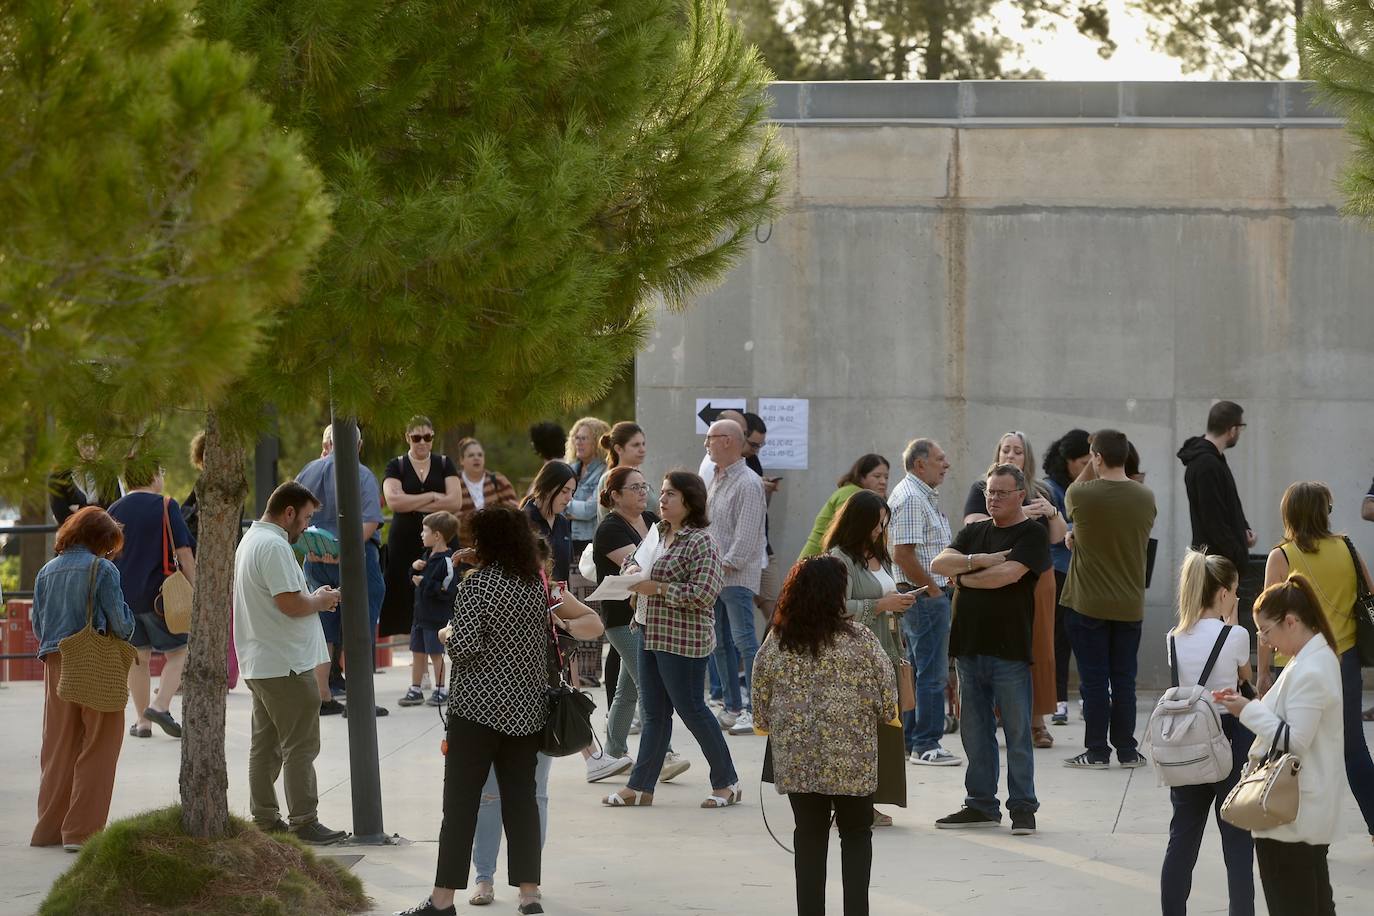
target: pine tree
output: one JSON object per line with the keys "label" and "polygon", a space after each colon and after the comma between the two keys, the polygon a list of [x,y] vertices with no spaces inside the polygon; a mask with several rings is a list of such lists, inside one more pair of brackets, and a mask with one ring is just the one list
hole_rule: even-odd
{"label": "pine tree", "polygon": [[[301,273],[326,236],[328,207],[319,173],[302,157],[300,147],[273,123],[269,108],[248,90],[251,63],[228,47],[192,38],[187,6],[177,0],[66,0],[0,0],[0,213],[5,214],[0,259],[0,440],[27,444],[0,454],[0,489],[40,493],[48,463],[78,435],[96,433],[110,470],[133,448],[144,464],[158,458],[144,447],[159,417],[172,409],[236,402],[232,387],[265,342],[282,302],[298,289]],[[190,661],[186,672],[182,771],[183,825],[195,836],[222,836],[228,827],[224,750],[225,676],[230,565],[201,564],[195,590]],[[203,500],[202,556],[231,556],[240,494]],[[225,447],[212,411],[207,458],[222,466]]]}
{"label": "pine tree", "polygon": [[1298,74],[1301,55],[1295,39],[1295,28],[1304,15],[1304,0],[1133,0],[1133,4],[1150,19],[1149,32],[1155,46],[1180,60],[1186,72],[1205,74],[1217,79],[1268,80],[1291,78]]}
{"label": "pine tree", "polygon": [[1352,141],[1352,155],[1341,177],[1345,213],[1369,222],[1374,220],[1374,8],[1368,3],[1349,0],[1325,0],[1310,9],[1299,26],[1299,41],[1304,49],[1308,66],[1318,86],[1319,96],[1345,114],[1347,131]]}

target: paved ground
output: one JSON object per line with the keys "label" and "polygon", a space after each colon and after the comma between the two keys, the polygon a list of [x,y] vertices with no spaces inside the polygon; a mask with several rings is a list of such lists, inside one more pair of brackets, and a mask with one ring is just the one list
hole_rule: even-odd
{"label": "paved ground", "polygon": [[[908,768],[910,807],[893,811],[897,825],[875,833],[871,899],[874,914],[1020,914],[1102,912],[1129,914],[1158,912],[1156,884],[1170,817],[1166,790],[1155,787],[1152,771],[1074,772],[1059,765],[1081,742],[1081,724],[1054,729],[1059,746],[1036,752],[1040,831],[1034,838],[1014,838],[1006,831],[955,833],[933,830],[932,820],[959,807],[963,769]],[[610,810],[597,801],[622,780],[587,786],[579,757],[556,762],[551,785],[550,833],[544,863],[546,909],[552,914],[635,913],[783,914],[792,912],[792,858],[771,842],[761,817],[758,779],[763,739],[730,737],[738,771],[747,775],[744,805],[718,812],[697,809],[707,785],[700,752],[684,731],[677,745],[695,764],[675,785],[663,787],[653,808]],[[408,670],[397,666],[377,678],[378,694],[393,713],[379,722],[386,828],[408,840],[397,847],[337,850],[337,854],[363,854],[354,869],[365,881],[380,915],[411,904],[426,894],[434,872],[442,774],[438,713],[429,707],[398,709]],[[21,683],[0,690],[0,773],[0,916],[32,913],[55,877],[73,860],[61,850],[28,848],[37,783],[42,694],[39,684]],[[125,739],[111,816],[117,817],[175,801],[179,743],[160,735],[148,740]],[[1340,913],[1368,912],[1374,889],[1374,848],[1364,836],[1352,797],[1348,799],[1344,838],[1331,848],[1331,869]],[[323,751],[318,765],[322,821],[331,826],[351,826],[345,720],[335,717],[323,720]],[[231,809],[247,815],[246,768],[250,700],[242,685],[229,696],[228,739]],[[1227,901],[1217,833],[1209,830],[1195,877],[1192,913],[1225,913]],[[769,789],[763,801],[774,831],[790,844],[791,820],[787,802]],[[831,912],[838,912],[838,840],[831,850]],[[513,909],[513,891],[499,887],[497,911]]]}

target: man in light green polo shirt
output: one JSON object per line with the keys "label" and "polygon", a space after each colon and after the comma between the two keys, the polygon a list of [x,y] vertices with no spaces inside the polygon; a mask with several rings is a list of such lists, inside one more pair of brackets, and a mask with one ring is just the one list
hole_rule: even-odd
{"label": "man in light green polo shirt", "polygon": [[[249,762],[250,811],[257,825],[267,831],[289,831],[304,842],[322,846],[345,838],[346,832],[327,829],[317,820],[318,796],[314,763],[320,747],[317,687],[313,669],[329,659],[317,614],[336,610],[340,592],[325,585],[311,593],[291,546],[308,526],[321,502],[305,487],[291,480],[273,491],[261,520],[255,521],[236,549],[234,591],[234,641],[241,672],[253,697],[252,728]],[[283,778],[290,823],[282,821],[274,785],[279,773]]]}

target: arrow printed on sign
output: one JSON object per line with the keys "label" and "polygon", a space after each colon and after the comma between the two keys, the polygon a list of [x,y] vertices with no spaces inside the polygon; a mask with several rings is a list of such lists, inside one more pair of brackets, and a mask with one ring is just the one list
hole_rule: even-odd
{"label": "arrow printed on sign", "polygon": [[708,426],[714,422],[719,418],[726,408],[716,408],[708,401],[697,414],[698,418]]}

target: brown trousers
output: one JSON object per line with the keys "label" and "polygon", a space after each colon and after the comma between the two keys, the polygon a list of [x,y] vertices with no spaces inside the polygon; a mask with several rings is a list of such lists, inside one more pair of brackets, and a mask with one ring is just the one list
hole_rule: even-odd
{"label": "brown trousers", "polygon": [[37,804],[38,819],[31,838],[31,846],[42,846],[81,843],[106,825],[124,731],[124,711],[101,712],[60,699],[57,692],[62,666],[60,653],[53,652],[45,656],[45,699],[40,759],[41,775]]}

